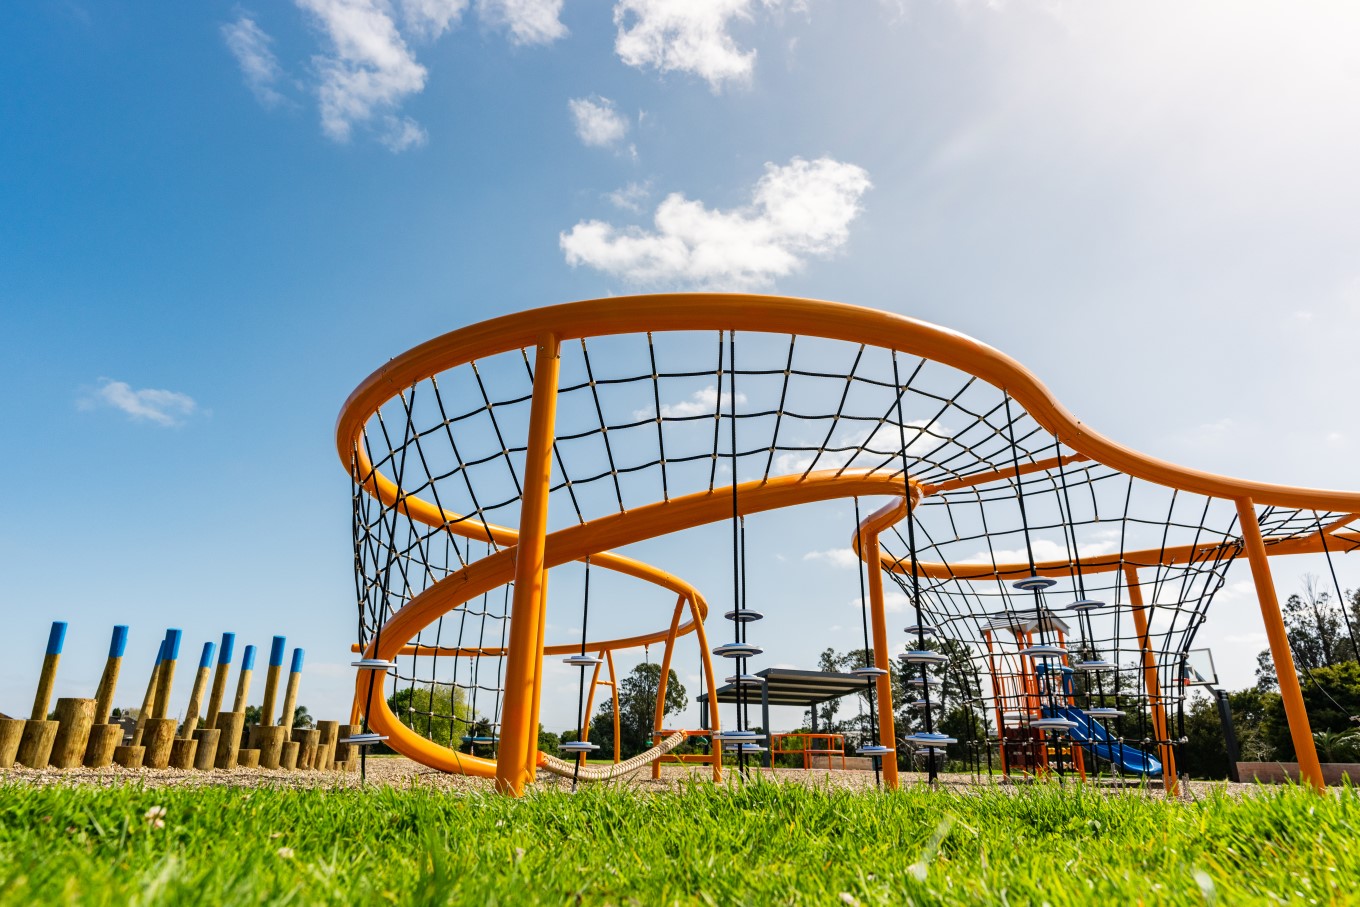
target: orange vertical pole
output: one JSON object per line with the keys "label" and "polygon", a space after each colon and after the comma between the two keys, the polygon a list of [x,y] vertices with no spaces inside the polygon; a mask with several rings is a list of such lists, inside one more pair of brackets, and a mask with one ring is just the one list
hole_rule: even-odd
{"label": "orange vertical pole", "polygon": [[546,614],[548,599],[549,572],[545,569],[543,574],[540,595],[541,606],[537,631],[536,642],[537,659],[533,664],[534,673],[531,688],[533,692],[531,711],[529,723],[531,737],[533,741],[525,766],[526,775],[530,783],[536,782],[537,759],[538,751],[537,746],[540,724],[540,718],[546,625]]}
{"label": "orange vertical pole", "polygon": [[[596,688],[600,684],[599,677],[604,661],[604,650],[597,655],[597,662],[593,668],[585,705],[583,712],[582,724],[578,730],[577,740],[582,741],[588,740],[588,730],[591,724],[591,718]],[[582,766],[586,764],[586,752],[577,753],[578,764]]]}
{"label": "orange vertical pole", "polygon": [[1324,781],[1284,624],[1254,506],[1250,498],[1239,498],[1236,503],[1247,553],[1276,671],[1283,703],[1302,778],[1319,790],[1326,788]]}
{"label": "orange vertical pole", "polygon": [[[702,668],[709,692],[709,729],[714,732],[720,731],[718,702],[715,694],[716,688],[710,648],[708,643],[704,621],[704,616],[697,601],[691,598],[689,605],[691,616],[695,629],[696,640],[700,654]],[[715,743],[710,748],[710,753],[713,779],[715,783],[721,782],[721,748]]]}
{"label": "orange vertical pole", "polygon": [[1144,683],[1147,690],[1153,719],[1154,731],[1165,744],[1159,743],[1158,750],[1163,759],[1163,777],[1164,787],[1168,795],[1176,795],[1178,788],[1174,752],[1169,742],[1169,735],[1164,703],[1161,696],[1159,674],[1154,653],[1151,646],[1149,624],[1137,569],[1127,563],[1123,568],[1128,589],[1144,667]]}
{"label": "orange vertical pole", "polygon": [[863,539],[865,550],[864,562],[868,565],[869,592],[875,666],[887,672],[876,677],[879,736],[880,744],[894,751],[882,759],[884,789],[893,790],[899,787],[892,695],[891,671],[880,553],[879,536],[876,529]]}
{"label": "orange vertical pole", "polygon": [[519,797],[532,777],[526,766],[533,764],[537,753],[537,726],[532,726],[535,686],[543,656],[540,629],[543,607],[544,555],[560,360],[558,339],[553,334],[543,334],[537,344],[517,543],[515,550],[515,576],[505,680],[501,733],[496,772],[496,789],[504,794]]}
{"label": "orange vertical pole", "polygon": [[611,650],[605,650],[605,656],[611,683],[611,693],[613,709],[613,762],[617,765],[621,760],[621,730],[618,688],[619,683],[615,668]]}
{"label": "orange vertical pole", "polygon": [[987,647],[989,672],[994,692],[997,730],[1000,743],[1000,760],[1003,777],[1008,776],[1008,770],[1006,754],[1004,712],[1004,685],[997,671],[995,660],[992,629],[983,630],[984,639]]}
{"label": "orange vertical pole", "polygon": [[[664,723],[664,707],[673,652],[678,629],[686,598],[683,594],[678,598],[665,642],[658,684],[657,696],[654,711],[654,730],[652,740],[654,746]],[[659,757],[651,763],[651,774],[653,779],[659,779],[661,762]],[[770,729],[766,729],[767,735]]]}

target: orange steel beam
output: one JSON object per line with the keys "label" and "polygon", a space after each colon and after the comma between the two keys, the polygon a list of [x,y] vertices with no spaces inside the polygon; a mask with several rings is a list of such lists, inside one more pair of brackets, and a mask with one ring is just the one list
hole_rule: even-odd
{"label": "orange steel beam", "polygon": [[922,494],[928,496],[940,493],[989,483],[1061,467],[1070,463],[1089,461],[1090,458],[1082,454],[1068,454],[1021,465],[1018,470],[1013,467],[1008,467],[921,486]]}
{"label": "orange steel beam", "polygon": [[[665,711],[665,701],[669,674],[677,633],[686,599],[682,596],[677,600],[664,647],[654,711],[654,725],[653,740],[657,740],[657,733],[662,731]],[[653,779],[660,779],[660,759],[652,760],[651,775]]]}
{"label": "orange steel beam", "polygon": [[1178,785],[1173,748],[1170,743],[1169,730],[1160,684],[1159,670],[1151,643],[1149,622],[1137,568],[1128,565],[1124,569],[1124,575],[1129,592],[1132,614],[1139,640],[1144,672],[1144,684],[1148,695],[1155,733],[1159,737],[1158,749],[1163,761],[1163,777],[1164,787],[1169,797],[1177,793]]}
{"label": "orange steel beam", "polygon": [[[873,656],[874,666],[887,673],[876,676],[876,682],[879,740],[880,745],[889,748],[890,752],[882,761],[883,785],[888,790],[898,789],[897,749],[892,698],[891,668],[889,653],[882,571],[868,569],[870,608],[874,650]],[[868,555],[877,561],[878,536],[875,531],[865,538],[865,545]]]}
{"label": "orange steel beam", "polygon": [[610,678],[611,699],[613,707],[613,762],[617,765],[621,760],[620,752],[621,742],[621,719],[619,701],[619,681],[615,668],[612,651],[605,649],[605,656]]}
{"label": "orange steel beam", "polygon": [[537,727],[529,724],[533,720],[538,674],[543,659],[542,634],[544,580],[547,566],[544,556],[560,358],[558,337],[544,331],[537,339],[530,422],[525,458],[518,545],[509,552],[514,559],[514,581],[509,651],[507,655],[496,778],[498,791],[520,797],[526,784],[532,782],[537,758]]}
{"label": "orange steel beam", "polygon": [[[589,729],[592,722],[591,716],[593,711],[594,698],[596,689],[600,682],[599,677],[604,661],[604,652],[600,652],[597,656],[597,661],[593,668],[591,678],[582,716],[582,722],[578,730],[577,741],[585,741],[589,740]],[[577,753],[577,764],[583,767],[586,763],[586,752]]]}
{"label": "orange steel beam", "polygon": [[1325,785],[1298,678],[1270,569],[1253,502],[1248,497],[1237,500],[1237,509],[1253,577],[1275,667],[1281,694],[1301,776],[1316,789],[1323,790]]}
{"label": "orange steel beam", "polygon": [[826,301],[743,294],[687,293],[599,299],[545,307],[489,320],[434,338],[389,361],[360,384],[343,406],[335,431],[340,460],[361,480],[370,467],[359,442],[365,421],[384,403],[420,380],[480,357],[535,346],[545,333],[563,341],[595,336],[669,331],[724,330],[807,335],[889,349],[939,362],[970,374],[1010,394],[1045,430],[1063,439],[1071,449],[1129,475],[1158,484],[1213,497],[1248,497],[1261,504],[1347,512],[1360,512],[1360,493],[1302,488],[1231,478],[1176,465],[1138,452],[1093,431],[1062,406],[1036,376],[1017,361],[980,341],[941,327],[888,312]]}
{"label": "orange steel beam", "polygon": [[[571,526],[545,536],[542,566],[549,568],[590,555],[594,565],[597,551],[612,549],[687,528],[731,518],[731,490],[717,489],[675,498],[599,518],[589,523]],[[510,581],[515,576],[517,548],[505,548],[471,564],[421,592],[390,618],[383,628],[381,649],[372,643],[363,654],[390,660],[423,627],[464,603]],[[752,514],[799,504],[855,496],[890,495],[901,499],[903,482],[884,473],[844,473],[826,469],[804,476],[786,476],[767,481],[755,480],[739,486],[740,514]],[[383,690],[384,676],[377,677],[370,724],[392,739],[393,746],[417,761],[442,770],[494,777],[494,762],[451,752],[414,733],[389,711]],[[621,641],[613,647],[665,640],[665,631]],[[705,652],[708,643],[700,619],[690,622]],[[516,642],[512,636],[509,658],[515,657]],[[695,606],[707,609],[701,597],[696,599]],[[523,648],[532,649],[532,638]],[[719,730],[715,716],[712,730]]]}

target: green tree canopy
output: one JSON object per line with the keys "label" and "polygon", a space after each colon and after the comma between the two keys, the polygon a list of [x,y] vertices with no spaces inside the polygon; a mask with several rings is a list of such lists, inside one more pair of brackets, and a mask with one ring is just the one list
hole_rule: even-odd
{"label": "green tree canopy", "polygon": [[[652,734],[661,669],[657,664],[645,663],[636,666],[631,673],[620,681],[618,689],[621,758],[627,759],[653,746]],[[614,709],[612,697],[607,697],[600,705],[591,723],[591,741],[599,746],[601,750],[612,754],[614,733]],[[671,715],[683,712],[689,703],[687,692],[672,669],[668,675],[663,715]]]}

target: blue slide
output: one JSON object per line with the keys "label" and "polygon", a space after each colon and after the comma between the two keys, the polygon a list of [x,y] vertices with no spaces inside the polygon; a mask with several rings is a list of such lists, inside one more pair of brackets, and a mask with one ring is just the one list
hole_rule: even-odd
{"label": "blue slide", "polygon": [[1045,716],[1055,715],[1078,723],[1070,731],[1071,737],[1085,749],[1120,766],[1126,772],[1151,776],[1161,776],[1162,766],[1159,760],[1147,753],[1127,744],[1121,744],[1111,736],[1105,727],[1075,707],[1059,707],[1055,709],[1044,707]]}

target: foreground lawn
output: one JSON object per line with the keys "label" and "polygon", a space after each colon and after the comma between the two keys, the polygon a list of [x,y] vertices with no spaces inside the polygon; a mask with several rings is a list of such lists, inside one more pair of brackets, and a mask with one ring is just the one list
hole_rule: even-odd
{"label": "foreground lawn", "polygon": [[869,904],[1131,904],[1352,903],[1360,899],[1360,801],[1352,790],[1323,798],[1298,789],[1273,790],[1238,799],[1217,795],[1197,803],[1170,803],[1133,794],[1114,797],[1046,786],[1010,794],[985,790],[963,795],[914,789],[888,795],[756,783],[726,789],[697,784],[678,793],[648,794],[596,787],[574,795],[547,792],[515,802],[500,797],[379,788],[348,790],[65,788],[0,785],[0,903],[407,904]]}

